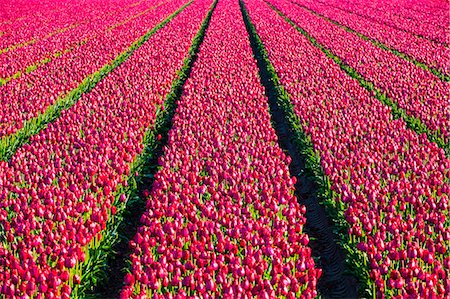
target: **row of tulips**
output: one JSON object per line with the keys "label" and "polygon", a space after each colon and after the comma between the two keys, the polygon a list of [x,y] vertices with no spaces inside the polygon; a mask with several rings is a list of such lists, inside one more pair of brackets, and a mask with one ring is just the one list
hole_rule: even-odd
{"label": "row of tulips", "polygon": [[[434,24],[427,22],[418,21],[417,19],[410,19],[398,14],[395,10],[390,9],[383,3],[381,8],[377,9],[374,9],[360,2],[348,2],[345,0],[332,0],[325,3],[331,7],[336,8],[352,16],[356,16],[370,21],[371,24],[375,23],[380,25],[387,30],[393,30],[399,34],[401,30],[406,33],[404,37],[410,38],[410,35],[415,36],[421,39],[429,40],[447,47],[449,42],[446,36],[447,28],[441,24]],[[323,0],[318,2],[324,4]],[[385,3],[389,3],[389,1],[385,1]]]}
{"label": "row of tulips", "polygon": [[133,20],[123,25],[107,31],[65,54],[40,67],[36,70],[8,83],[0,88],[0,101],[3,108],[0,113],[0,137],[12,134],[24,126],[24,122],[35,117],[39,114],[44,113],[46,109],[79,85],[85,77],[100,69],[129,47],[132,43],[186,2],[186,0],[173,0],[157,7],[149,13]]}
{"label": "row of tulips", "polygon": [[439,1],[421,0],[419,1],[415,0],[398,0],[394,1],[376,0],[369,3],[357,0],[352,1],[375,8],[379,10],[386,10],[395,11],[397,15],[424,23],[429,23],[437,27],[445,27],[449,25],[450,21],[448,18],[448,10],[449,2],[440,0]]}
{"label": "row of tulips", "polygon": [[[323,14],[321,14],[298,2],[292,2],[296,5],[303,8],[308,11],[344,29],[349,32],[354,34],[365,40],[369,41],[376,46],[384,50],[391,52],[397,56],[433,74],[441,80],[448,82],[450,81],[450,76],[443,73],[437,68],[430,66],[403,52],[401,52],[372,37],[366,35],[343,24],[346,22],[339,22]],[[315,8],[315,5],[310,6]]]}
{"label": "row of tulips", "polygon": [[129,179],[139,167],[139,158],[144,146],[143,141],[147,127],[151,132],[164,101],[171,91],[171,82],[178,78],[177,71],[182,68],[192,40],[209,6],[205,1],[195,1],[184,6],[171,16],[172,20],[149,38],[130,58],[101,81],[90,93],[86,94],[70,109],[64,111],[59,119],[31,139],[30,143],[19,149],[9,162],[1,162],[0,189],[0,293],[9,297],[65,298],[81,294],[79,288],[86,289],[94,280],[91,275],[99,270],[91,267],[100,264],[94,259],[102,256],[99,251],[108,251],[110,238],[108,229],[118,218],[113,215],[121,212],[127,199],[126,192]]}
{"label": "row of tulips", "polygon": [[[0,10],[2,13],[0,16],[0,27],[3,34],[0,43],[0,53],[8,51],[15,48],[30,44],[47,36],[55,34],[68,28],[86,19],[90,19],[101,12],[101,1],[80,2],[74,1],[66,1],[62,2],[53,0],[35,2],[25,1],[4,0],[0,4]],[[111,9],[120,9],[120,1],[111,2],[107,5],[102,5],[106,10]]]}
{"label": "row of tulips", "polygon": [[298,1],[294,0],[295,3],[302,3],[309,8],[335,21],[372,39],[382,43],[386,46],[408,56],[414,60],[424,64],[430,68],[438,71],[447,81],[450,80],[450,67],[448,63],[450,59],[450,51],[447,45],[422,38],[416,36],[398,29],[374,22],[374,21],[332,6],[329,6],[328,3],[305,0]]}
{"label": "row of tulips", "polygon": [[329,211],[341,230],[343,246],[348,250],[350,265],[358,275],[366,296],[424,298],[444,298],[450,294],[450,221],[449,213],[450,175],[450,162],[442,150],[424,136],[407,129],[403,120],[393,119],[389,108],[383,105],[343,71],[327,56],[261,0],[247,0],[246,4],[252,21],[267,51],[266,55],[271,62],[273,80],[284,87],[286,93],[280,92],[279,102],[287,114],[296,140],[305,147],[309,168],[314,172],[321,185]]}
{"label": "row of tulips", "polygon": [[[32,94],[25,105],[36,114],[36,107],[40,107],[44,112],[40,113],[35,117],[31,117],[22,123],[17,125],[21,129],[10,129],[14,134],[5,135],[1,138],[0,147],[0,160],[6,160],[10,158],[20,146],[27,142],[30,137],[40,132],[49,123],[58,118],[61,111],[69,108],[76,103],[82,94],[90,90],[105,76],[113,69],[119,65],[156,30],[159,25],[148,31],[129,46],[121,45],[115,45],[112,47],[120,46],[124,46],[123,52],[118,55],[114,59],[83,79],[80,74],[78,80],[83,80],[75,88],[69,91],[62,97],[57,98],[53,91],[48,90],[42,91],[42,94]],[[134,23],[137,27],[144,26],[150,26],[150,22],[154,27],[158,21],[163,19],[183,3],[178,0],[163,5],[154,10],[152,15],[139,23]],[[41,96],[47,94],[46,103],[40,103]],[[92,50],[86,57],[90,59],[102,60],[97,57],[91,56]],[[125,27],[121,34],[125,42],[127,31]],[[64,73],[71,77],[76,76],[67,69]],[[55,72],[53,80],[64,80],[64,78],[58,78]],[[17,103],[10,103],[5,110],[13,104],[17,107]],[[44,109],[43,104],[51,105]],[[84,64],[83,68],[89,68],[90,66]],[[23,94],[27,94],[28,90],[24,90]],[[19,112],[15,116],[17,117],[21,116]],[[100,48],[96,52],[103,52]],[[71,61],[72,64],[80,61]],[[83,59],[82,54],[80,54],[80,59]],[[3,125],[8,129],[8,124]],[[32,104],[30,99],[35,100]],[[8,84],[2,88],[12,85]],[[2,123],[0,123],[0,128],[2,127]],[[36,74],[36,72],[30,75]]]}
{"label": "row of tulips", "polygon": [[237,0],[221,0],[217,4],[190,76],[183,88],[163,156],[157,161],[160,167],[151,190],[143,193],[148,197],[145,213],[141,217],[141,226],[131,243],[131,271],[126,275],[121,296],[125,298],[183,298],[194,295],[203,298],[299,297],[310,298],[317,296],[316,284],[322,270],[315,268],[308,242],[308,236],[303,233],[305,207],[298,204],[294,191],[295,179],[290,178],[288,167],[290,160],[278,146],[276,133],[271,125],[268,103],[258,77],[258,71]]}
{"label": "row of tulips", "polygon": [[270,0],[273,4],[298,26],[304,30],[321,45],[339,58],[356,73],[380,92],[381,97],[388,98],[408,115],[419,120],[445,149],[450,141],[450,100],[449,93],[450,83],[442,81],[430,73],[391,53],[382,49],[363,39],[323,19],[300,7],[293,5],[289,0]]}
{"label": "row of tulips", "polygon": [[[71,24],[65,28],[27,45],[0,55],[0,78],[3,78],[5,83],[9,80],[17,78],[23,73],[29,73],[39,65],[47,63],[59,56],[63,55],[84,44],[90,42],[91,39],[101,39],[108,35],[108,29],[117,27],[117,25],[121,25],[144,12],[153,9],[155,5],[167,1],[145,1],[141,4],[130,7],[127,1],[123,1],[124,8],[112,10],[107,7],[102,11],[103,6],[99,3],[97,7],[97,13],[75,24]],[[82,14],[85,12],[81,11],[78,13]]]}

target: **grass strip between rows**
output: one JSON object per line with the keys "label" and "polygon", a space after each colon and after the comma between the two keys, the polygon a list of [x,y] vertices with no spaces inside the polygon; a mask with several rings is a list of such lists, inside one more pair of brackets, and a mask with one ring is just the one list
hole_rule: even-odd
{"label": "grass strip between rows", "polygon": [[54,59],[64,54],[71,52],[74,48],[86,43],[86,41],[79,42],[75,47],[71,47],[54,53],[49,57],[44,58],[37,62],[28,66],[23,70],[22,71],[18,71],[14,74],[8,77],[4,78],[0,78],[0,87],[6,84],[10,81],[14,79],[18,79],[20,77],[24,74],[28,74],[36,70],[37,68],[42,66],[50,62]]}
{"label": "grass strip between rows", "polygon": [[384,50],[389,51],[401,58],[406,60],[423,69],[430,72],[436,76],[441,80],[446,82],[450,82],[450,75],[446,75],[440,72],[438,69],[423,63],[417,60],[413,57],[388,46],[385,44],[373,38],[367,36],[347,26],[342,24],[337,21],[323,15],[306,6],[291,0],[292,3],[317,16],[324,19],[329,22],[347,31],[356,35],[362,39],[370,42],[374,45]]}
{"label": "grass strip between rows", "polygon": [[405,110],[399,107],[397,103],[387,96],[386,93],[375,87],[373,83],[367,80],[354,69],[344,62],[340,57],[336,55],[329,49],[317,42],[318,41],[306,31],[291,20],[277,8],[266,0],[262,0],[270,7],[282,17],[287,22],[303,35],[316,47],[326,54],[327,57],[332,59],[343,70],[350,76],[358,81],[360,85],[371,93],[381,102],[385,105],[389,106],[394,119],[402,118],[405,122],[407,126],[418,134],[426,134],[428,138],[431,142],[435,142],[438,146],[444,150],[447,156],[450,156],[450,142],[446,143],[443,138],[439,136],[441,132],[437,131],[432,132],[428,128],[421,120],[408,114]]}
{"label": "grass strip between rows", "polygon": [[240,0],[241,6],[244,12],[244,18],[250,29],[252,36],[251,38],[256,40],[259,55],[264,64],[265,70],[271,77],[271,81],[274,82],[278,108],[282,111],[287,121],[293,142],[300,151],[301,156],[305,159],[305,171],[310,173],[318,188],[316,192],[317,196],[325,207],[326,212],[336,228],[335,233],[341,246],[344,248],[347,254],[346,264],[349,271],[355,275],[358,280],[360,294],[364,297],[372,297],[374,293],[369,275],[368,264],[368,260],[364,252],[356,250],[357,242],[349,237],[348,232],[349,226],[344,217],[345,205],[341,202],[334,199],[338,196],[330,188],[330,180],[324,173],[320,163],[320,153],[315,150],[310,137],[304,133],[302,123],[300,119],[296,114],[289,95],[281,84],[274,67],[270,61],[266,50],[254,26],[251,21],[244,3]]}
{"label": "grass strip between rows", "polygon": [[[80,25],[76,23],[67,27],[61,28],[49,33],[42,38],[31,38],[33,39],[27,41],[14,44],[9,46],[2,49],[0,49],[0,55],[7,52],[15,50],[19,48],[27,46],[32,45],[37,42],[37,41],[46,39],[51,37],[57,34],[63,33]],[[0,34],[0,36],[2,35],[4,34]]]}
{"label": "grass strip between rows", "polygon": [[[188,56],[184,61],[183,66],[177,73],[177,78],[173,81],[170,92],[167,96],[164,102],[163,107],[159,107],[154,126],[147,128],[143,142],[144,146],[144,150],[135,160],[132,165],[128,182],[128,186],[121,186],[116,192],[116,199],[114,205],[117,209],[115,216],[110,215],[100,241],[95,238],[93,241],[94,246],[89,249],[89,257],[83,266],[83,272],[80,286],[75,289],[71,298],[77,298],[96,297],[96,294],[92,294],[92,290],[97,285],[99,281],[106,279],[107,268],[109,259],[114,253],[113,247],[120,241],[120,229],[125,219],[124,215],[130,208],[138,204],[146,206],[140,197],[138,185],[140,180],[146,177],[152,177],[157,170],[157,153],[162,151],[162,147],[167,141],[167,136],[170,129],[177,105],[177,101],[181,96],[184,84],[188,78],[211,18],[213,12],[219,0],[215,0],[211,6],[197,33],[194,38],[188,52]],[[187,6],[193,2],[191,1],[178,10],[173,16],[174,16]],[[127,200],[124,202],[119,199],[122,194],[126,194]]]}
{"label": "grass strip between rows", "polygon": [[[0,50],[0,55],[4,53],[6,53],[14,50],[19,48],[34,44],[37,40],[38,39],[32,39],[32,40],[15,44],[5,48],[1,49]],[[4,33],[3,31],[0,35],[1,37]]]}
{"label": "grass strip between rows", "polygon": [[126,50],[121,53],[113,60],[94,73],[86,77],[77,87],[73,89],[65,96],[57,99],[55,103],[47,108],[44,112],[35,117],[25,121],[22,128],[10,135],[2,137],[0,141],[0,160],[8,161],[23,144],[27,143],[32,136],[38,134],[41,130],[45,129],[48,124],[59,118],[61,111],[68,109],[74,105],[81,97],[85,93],[89,92],[109,73],[119,66],[125,61],[144,43],[156,32],[182,11],[185,8],[194,1],[191,0],[181,7],[130,45]]}

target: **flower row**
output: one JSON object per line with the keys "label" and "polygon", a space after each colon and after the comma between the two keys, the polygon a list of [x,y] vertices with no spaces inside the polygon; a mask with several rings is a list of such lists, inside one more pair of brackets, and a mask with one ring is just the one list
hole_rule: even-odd
{"label": "flower row", "polygon": [[[356,3],[348,2],[344,0],[333,0],[327,2],[328,5],[352,15],[359,16],[370,21],[384,26],[388,30],[403,31],[417,37],[435,42],[438,44],[447,45],[449,42],[446,37],[446,32],[447,30],[442,23],[430,23],[428,19],[420,18],[419,12],[415,15],[419,15],[419,19],[406,17],[398,13],[397,10],[389,7],[389,1],[381,1],[381,6],[377,8],[371,7],[365,3],[356,1]],[[323,4],[325,2],[319,1]],[[403,35],[406,37],[409,35]]]}
{"label": "flower row", "polygon": [[[101,39],[108,35],[108,29],[113,28],[118,25],[135,16],[150,9],[162,1],[145,1],[142,4],[122,9],[109,10],[108,8],[114,8],[114,6],[110,7],[107,6],[105,10],[96,12],[96,14],[86,16],[86,18],[64,28],[26,45],[9,51],[0,55],[0,78],[6,79],[15,75],[18,76],[17,72],[26,73],[33,69],[36,64],[43,64],[45,60],[55,59],[59,56],[67,53],[88,42],[92,39]],[[97,9],[102,9],[98,6]],[[78,13],[83,13],[83,10]]]}
{"label": "flower row", "polygon": [[339,209],[348,229],[346,247],[362,283],[378,297],[408,296],[415,298],[445,297],[450,291],[450,224],[449,220],[450,160],[446,158],[444,152],[424,136],[407,129],[403,120],[393,120],[389,108],[383,105],[343,71],[335,63],[261,0],[247,0],[246,4],[253,22],[281,82],[290,96],[296,116],[318,155],[321,168],[329,181],[328,189],[333,196],[331,201],[335,209]]}
{"label": "flower row", "polygon": [[295,297],[312,298],[317,296],[316,284],[321,271],[315,268],[308,242],[308,236],[303,233],[305,207],[300,205],[293,194],[295,179],[290,178],[288,166],[290,160],[278,146],[276,133],[271,126],[268,101],[259,80],[257,67],[237,0],[224,0],[217,3],[203,42],[178,104],[163,155],[158,162],[160,168],[156,175],[151,191],[144,192],[148,197],[145,212],[141,218],[141,226],[131,243],[131,273],[126,275],[122,298],[183,298],[194,295],[203,298],[253,298]]}
{"label": "flower row", "polygon": [[195,1],[164,27],[158,31],[125,62],[106,77],[89,93],[84,95],[71,109],[63,111],[60,118],[31,139],[30,143],[21,147],[8,163],[0,161],[0,227],[5,241],[0,244],[0,292],[8,297],[21,296],[35,296],[49,298],[65,298],[83,282],[84,269],[96,261],[89,260],[92,252],[99,246],[108,220],[117,212],[116,206],[126,199],[121,186],[126,186],[128,176],[132,176],[134,162],[144,147],[142,143],[146,128],[153,128],[159,108],[171,90],[172,81],[177,78],[177,71],[182,67],[192,40],[208,8],[208,4],[203,1]]}
{"label": "flower row", "polygon": [[119,2],[105,6],[99,1],[93,1],[89,3],[83,2],[71,2],[71,3],[52,0],[39,2],[34,2],[31,6],[29,1],[23,1],[5,0],[0,3],[0,9],[3,13],[0,16],[0,24],[3,35],[0,41],[0,53],[8,49],[12,49],[19,46],[32,43],[46,36],[52,35],[64,30],[69,27],[80,22],[85,19],[89,19],[101,12],[101,8],[116,10],[120,8]]}
{"label": "flower row", "polygon": [[393,54],[380,48],[337,26],[303,9],[292,4],[286,0],[271,0],[272,3],[297,25],[305,30],[323,46],[342,59],[344,63],[348,65],[393,101],[409,115],[421,120],[432,133],[436,135],[446,143],[450,142],[450,125],[449,92],[450,84],[442,81],[432,74]]}
{"label": "flower row", "polygon": [[104,36],[100,36],[66,54],[59,57],[40,67],[35,71],[10,82],[0,88],[0,100],[3,108],[0,112],[0,138],[14,133],[22,127],[25,121],[32,119],[58,101],[58,97],[63,97],[82,82],[88,76],[101,68],[130,46],[133,42],[146,33],[187,1],[183,0],[173,0],[154,9],[151,13],[132,20],[124,25],[109,31]]}
{"label": "flower row", "polygon": [[380,0],[376,0],[369,3],[359,0],[351,0],[356,2],[360,1],[360,5],[368,5],[378,9],[379,10],[385,10],[394,11],[398,15],[408,19],[415,20],[419,22],[430,24],[436,27],[444,27],[449,24],[448,15],[448,6],[449,4],[444,1],[420,0],[421,1],[413,0],[404,0],[392,2],[393,1]]}
{"label": "flower row", "polygon": [[425,64],[429,67],[435,68],[441,73],[446,76],[450,76],[450,67],[448,63],[450,59],[450,51],[448,46],[427,39],[421,38],[401,30],[377,23],[372,20],[353,14],[347,12],[322,3],[308,0],[294,0],[294,3],[302,3],[309,8],[354,30],[368,37],[378,41]]}

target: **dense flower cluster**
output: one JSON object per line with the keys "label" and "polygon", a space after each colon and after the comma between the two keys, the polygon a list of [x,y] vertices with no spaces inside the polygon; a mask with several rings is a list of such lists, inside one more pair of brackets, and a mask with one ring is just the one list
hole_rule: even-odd
{"label": "dense flower cluster", "polygon": [[[403,16],[412,20],[416,20],[420,23],[425,24],[431,24],[437,27],[442,27],[446,29],[445,33],[447,37],[450,31],[450,21],[448,17],[448,12],[450,3],[445,1],[432,1],[428,0],[424,1],[407,0],[402,2],[397,3],[388,3],[388,1],[382,0],[380,4],[384,7],[391,5],[392,10],[396,11]],[[449,42],[447,38],[447,44]]]}
{"label": "dense flower cluster", "polygon": [[[359,73],[368,81],[372,83],[395,102],[409,114],[419,119],[427,126],[430,131],[436,132],[447,144],[450,140],[450,84],[442,81],[432,74],[399,57],[372,44],[349,32],[294,5],[286,0],[274,0],[270,3],[273,3],[300,27],[304,29],[320,43],[331,51]],[[446,61],[450,61],[450,56]]]}
{"label": "dense flower cluster", "polygon": [[[23,46],[0,55],[0,78],[7,78],[17,73],[18,71],[25,72],[31,68],[34,64],[39,64],[44,59],[48,59],[71,51],[85,43],[91,42],[91,39],[100,39],[109,34],[108,30],[125,23],[158,4],[164,1],[144,1],[139,5],[131,6],[126,1],[122,1],[124,6],[119,8],[113,5],[109,6],[99,2],[92,8],[88,6],[91,10],[86,11],[82,9],[78,11],[76,6],[73,7],[75,16],[66,16],[68,25],[31,42],[27,43]],[[29,28],[35,32],[45,32],[45,30],[37,30],[34,28]],[[50,24],[58,23],[52,21]]]}
{"label": "dense flower cluster", "polygon": [[[101,35],[95,37],[84,44],[40,67],[36,70],[0,87],[0,102],[2,106],[0,113],[0,137],[14,133],[22,127],[24,121],[32,118],[45,111],[48,106],[54,104],[59,96],[63,96],[82,82],[85,77],[95,72],[118,55],[144,34],[184,4],[187,0],[173,0],[156,8],[149,13],[130,20],[122,25],[106,31]],[[157,0],[152,1],[157,4]]]}
{"label": "dense flower cluster", "polygon": [[[330,6],[327,2],[326,4],[309,0],[294,0],[294,3],[302,3],[311,9],[371,38],[379,41],[390,47],[408,55],[421,62],[429,66],[437,69],[442,73],[446,75],[450,75],[450,66],[448,62],[450,59],[450,50],[447,44],[420,37],[395,27],[379,23],[376,19],[364,17],[353,13],[348,13],[350,10],[342,10],[345,6],[344,1],[340,1],[337,7]],[[441,32],[440,39],[445,40],[447,35],[442,31],[445,31],[442,23],[440,33]],[[420,28],[426,28],[423,24],[416,21],[416,25]],[[377,12],[378,16],[381,13]],[[434,32],[439,32],[435,29]]]}
{"label": "dense flower cluster", "polygon": [[[369,3],[363,0],[359,0],[352,2],[348,2],[340,0],[332,0],[325,2],[330,6],[337,8],[349,14],[359,16],[363,18],[385,26],[378,27],[386,30],[390,30],[394,29],[396,32],[401,31],[417,36],[424,39],[428,39],[437,43],[448,45],[449,41],[446,35],[449,31],[448,26],[448,19],[443,12],[447,13],[450,8],[447,3],[445,10],[437,8],[432,9],[428,15],[420,12],[414,12],[413,16],[410,12],[403,12],[399,11],[399,6],[392,6],[392,1],[384,0],[379,1],[378,8],[373,2]],[[432,18],[439,15],[445,17],[444,22],[438,23]],[[322,3],[326,3],[323,1],[316,1]],[[424,11],[423,6],[420,10]],[[408,37],[408,35],[403,36]]]}
{"label": "dense flower cluster", "polygon": [[[101,13],[99,5],[103,1],[97,0],[86,2],[73,2],[52,0],[35,2],[30,5],[30,1],[24,0],[5,0],[0,2],[0,10],[2,13],[0,16],[1,36],[0,43],[0,53],[8,49],[12,49],[33,43],[47,36],[53,35],[65,30],[70,27],[79,23],[86,19],[91,19]],[[102,5],[105,10],[114,10],[119,9],[121,1],[111,2],[107,5]]]}
{"label": "dense flower cluster", "polygon": [[132,188],[128,185],[138,174],[148,148],[146,135],[161,141],[160,128],[173,121],[163,155],[159,158],[153,185],[143,192],[147,204],[130,247],[129,267],[119,294],[123,298],[271,298],[318,297],[317,285],[322,272],[313,259],[308,235],[304,233],[306,207],[299,204],[294,194],[296,179],[289,174],[290,157],[283,153],[272,125],[268,104],[239,4],[243,4],[245,18],[263,68],[264,81],[274,98],[307,161],[305,167],[313,173],[337,227],[359,283],[376,298],[449,298],[450,292],[450,159],[436,143],[406,127],[405,120],[392,117],[399,110],[410,125],[419,119],[440,144],[450,142],[450,65],[448,0],[255,0],[68,0],[1,0],[0,11],[0,136],[8,161],[0,161],[0,298],[70,298],[95,284],[96,267],[105,260],[100,255],[113,252],[108,238],[115,234]]}
{"label": "dense flower cluster", "polygon": [[[393,1],[379,0],[375,0],[368,4],[379,9],[396,11],[398,15],[400,15],[410,19],[425,23],[430,23],[437,27],[444,27],[450,24],[450,20],[448,18],[448,10],[450,4],[446,1],[420,0],[422,1],[410,0],[399,0]],[[361,0],[354,0],[357,2]]]}
{"label": "dense flower cluster", "polygon": [[344,72],[336,64],[260,0],[248,0],[246,3],[252,20],[264,44],[283,85],[291,96],[295,110],[320,157],[320,161],[324,172],[328,177],[338,205],[344,207],[344,216],[350,228],[348,232],[350,239],[367,263],[367,275],[376,291],[377,297],[391,297],[395,296],[417,298],[443,298],[450,293],[450,220],[449,216],[450,172],[450,161],[440,149],[423,135],[418,135],[406,128],[403,120],[393,120],[388,107],[384,106]]}
{"label": "dense flower cluster", "polygon": [[81,265],[89,263],[88,248],[97,246],[106,222],[116,211],[114,200],[126,200],[124,195],[117,194],[120,186],[125,184],[133,162],[143,148],[142,141],[146,128],[154,125],[158,107],[162,106],[174,80],[186,57],[193,38],[210,5],[204,1],[195,1],[164,27],[157,32],[123,64],[107,76],[89,93],[84,95],[71,109],[64,111],[59,119],[32,138],[31,142],[18,150],[8,163],[0,161],[0,237],[4,242],[0,243],[0,293],[9,297],[16,296],[46,298],[67,298],[75,286],[80,283]]}
{"label": "dense flower cluster", "polygon": [[131,272],[126,275],[122,298],[183,298],[194,295],[203,298],[251,298],[298,297],[311,298],[317,296],[316,283],[322,271],[315,268],[308,242],[308,236],[303,233],[305,207],[299,205],[293,194],[295,179],[290,177],[288,167],[290,160],[278,146],[275,131],[271,126],[268,102],[258,77],[258,72],[237,0],[224,0],[218,2],[190,77],[184,87],[183,95],[179,101],[164,156],[158,160],[161,168],[157,174],[146,205],[147,210],[141,218],[142,225],[130,245],[133,249]]}

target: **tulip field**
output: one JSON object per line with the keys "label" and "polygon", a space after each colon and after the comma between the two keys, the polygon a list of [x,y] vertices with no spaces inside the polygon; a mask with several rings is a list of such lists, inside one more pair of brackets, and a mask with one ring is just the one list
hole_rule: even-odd
{"label": "tulip field", "polygon": [[0,298],[450,298],[450,3],[446,0],[316,0],[117,0],[105,1],[7,0],[0,2],[0,280]]}

